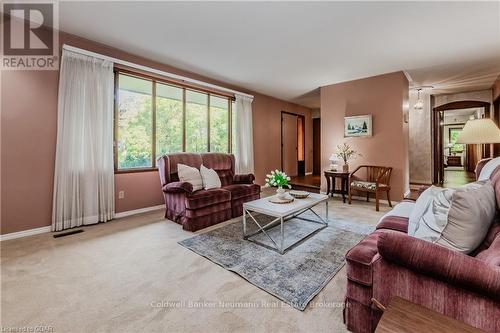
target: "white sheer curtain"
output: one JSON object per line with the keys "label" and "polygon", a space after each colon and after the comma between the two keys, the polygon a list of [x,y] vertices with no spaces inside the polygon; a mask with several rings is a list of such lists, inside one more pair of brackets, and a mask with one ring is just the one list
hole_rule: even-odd
{"label": "white sheer curtain", "polygon": [[254,173],[253,133],[252,118],[252,103],[253,99],[246,96],[236,95],[235,108],[236,106],[236,138],[233,138],[236,140],[235,163],[236,173]]}
{"label": "white sheer curtain", "polygon": [[114,173],[113,150],[113,62],[94,58],[65,50],[63,51],[59,82],[57,138],[52,221],[52,230],[57,231],[82,225],[108,221],[114,217]]}

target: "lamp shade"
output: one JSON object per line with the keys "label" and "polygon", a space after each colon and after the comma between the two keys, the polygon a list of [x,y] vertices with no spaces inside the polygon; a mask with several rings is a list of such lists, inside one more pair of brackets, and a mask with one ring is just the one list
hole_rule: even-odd
{"label": "lamp shade", "polygon": [[456,143],[463,144],[479,144],[500,143],[500,130],[495,123],[491,119],[487,118],[481,118],[483,119],[468,120],[459,135],[457,139]]}
{"label": "lamp shade", "polygon": [[338,160],[338,158],[336,154],[332,154],[329,158],[329,161],[333,162]]}

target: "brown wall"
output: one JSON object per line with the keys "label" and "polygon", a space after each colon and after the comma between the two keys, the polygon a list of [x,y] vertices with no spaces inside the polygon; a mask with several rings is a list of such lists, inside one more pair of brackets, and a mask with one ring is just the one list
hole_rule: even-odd
{"label": "brown wall", "polygon": [[[2,180],[1,195],[1,234],[14,232],[51,225],[52,195],[56,137],[58,71],[2,71],[1,83],[1,176]],[[236,87],[162,64],[100,44],[68,34],[60,33],[60,42],[89,50],[143,65],[236,89],[254,95],[253,114],[255,168],[257,182],[261,183],[269,170],[280,168],[280,114],[281,110],[306,115],[306,172],[312,172],[312,128],[311,109]],[[163,203],[157,171],[143,173],[121,174],[115,176],[116,197],[119,191],[125,191],[125,199],[116,199],[116,211],[120,212],[158,205]]]}
{"label": "brown wall", "polygon": [[[321,159],[322,169],[328,168],[329,162],[328,157],[335,152],[335,147],[345,141],[362,155],[349,164],[351,171],[361,164],[389,166],[393,168],[391,183],[391,200],[401,200],[404,194],[409,188],[408,139],[408,125],[403,122],[403,109],[408,107],[408,81],[402,72],[388,74],[321,87]],[[366,115],[372,113],[373,125],[373,136],[362,138],[344,138],[344,116]],[[326,181],[322,176],[321,190],[326,191]]]}

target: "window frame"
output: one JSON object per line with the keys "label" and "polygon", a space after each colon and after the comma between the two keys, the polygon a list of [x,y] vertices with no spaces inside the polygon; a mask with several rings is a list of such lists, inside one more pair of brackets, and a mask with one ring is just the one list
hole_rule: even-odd
{"label": "window frame", "polygon": [[[114,95],[113,144],[114,174],[148,172],[154,171],[158,170],[157,163],[158,156],[156,156],[156,128],[157,108],[156,97],[157,83],[163,84],[182,89],[182,152],[186,152],[186,91],[189,90],[206,94],[207,98],[207,152],[210,152],[210,106],[211,96],[227,99],[228,105],[228,142],[227,151],[231,155],[233,142],[232,133],[233,127],[232,120],[232,105],[235,98],[233,95],[221,93],[213,90],[201,88],[193,85],[180,83],[176,81],[133,71],[119,67],[114,67]],[[118,147],[117,143],[119,127],[118,125],[119,113],[119,75],[124,75],[150,81],[152,82],[152,92],[151,96],[152,100],[151,106],[152,118],[152,141],[151,152],[152,160],[151,167],[131,168],[118,168]]]}

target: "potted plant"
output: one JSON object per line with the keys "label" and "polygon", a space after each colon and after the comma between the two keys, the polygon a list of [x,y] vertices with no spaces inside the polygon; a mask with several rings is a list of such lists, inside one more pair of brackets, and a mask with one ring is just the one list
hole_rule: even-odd
{"label": "potted plant", "polygon": [[278,198],[282,199],[286,197],[286,193],[283,187],[287,186],[285,187],[291,188],[291,186],[287,183],[292,179],[283,172],[278,170],[274,170],[276,171],[271,171],[271,173],[266,175],[265,183],[266,181],[265,187],[277,187],[276,193]]}
{"label": "potted plant", "polygon": [[347,173],[348,171],[349,173],[349,161],[350,161],[361,155],[351,148],[348,144],[344,142],[343,144],[339,145],[337,145],[336,150],[336,156],[341,159],[344,163],[343,168],[343,172]]}

